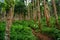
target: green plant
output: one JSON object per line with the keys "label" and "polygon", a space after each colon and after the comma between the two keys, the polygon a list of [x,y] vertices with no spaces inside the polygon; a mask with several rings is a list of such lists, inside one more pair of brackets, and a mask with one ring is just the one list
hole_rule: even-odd
{"label": "green plant", "polygon": [[0,24],[0,40],[4,40],[4,38],[5,28],[6,24],[5,26],[6,23],[3,21],[1,21]]}
{"label": "green plant", "polygon": [[[19,24],[18,23],[17,21],[15,25],[15,23],[13,24],[12,25],[10,33],[10,36],[11,40],[36,40],[38,39],[34,36],[30,27]],[[0,40],[4,40],[5,32],[5,26],[6,28],[5,23],[6,22],[1,22],[0,29]],[[4,25],[3,26],[3,24],[4,24]]]}
{"label": "green plant", "polygon": [[47,27],[42,27],[42,33],[45,34],[46,34],[52,37],[56,40],[58,39],[56,38],[60,38],[60,30],[59,30],[54,27],[49,27],[51,28]]}

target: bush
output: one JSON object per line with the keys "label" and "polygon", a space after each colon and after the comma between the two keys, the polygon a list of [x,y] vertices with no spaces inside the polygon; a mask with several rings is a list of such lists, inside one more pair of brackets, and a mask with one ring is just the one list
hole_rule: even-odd
{"label": "bush", "polygon": [[[13,40],[37,40],[37,39],[33,34],[31,28],[23,25],[21,25],[17,23],[16,24],[14,23],[11,28],[10,39]],[[1,22],[0,29],[0,40],[4,40],[4,35],[5,37],[4,33],[5,35],[5,23]]]}
{"label": "bush", "polygon": [[13,25],[19,25],[17,24],[21,25],[26,26],[31,28],[38,29],[38,25],[36,21],[36,23],[32,20],[28,21],[17,21],[13,22]]}
{"label": "bush", "polygon": [[4,39],[5,27],[6,25],[5,24],[7,23],[3,22],[0,22],[0,40],[4,40]]}
{"label": "bush", "polygon": [[[52,16],[50,20],[51,27],[47,27],[45,18],[43,18],[41,20],[42,27],[41,28],[42,28],[42,30],[39,29],[39,27],[38,27],[38,21],[34,22],[33,20],[27,21],[26,20],[25,21],[14,21],[11,28],[11,34],[10,35],[11,40],[37,40],[37,38],[33,35],[31,28],[36,29],[35,31],[37,32],[40,32],[41,31],[43,34],[47,34],[49,36],[53,37],[56,40],[60,38],[60,30],[57,29],[55,25],[55,19]],[[6,24],[5,22],[0,22],[0,40],[4,40],[5,28],[7,26],[5,24]],[[60,20],[60,19],[59,20]],[[59,21],[60,22],[60,21]]]}
{"label": "bush", "polygon": [[49,35],[49,36],[54,38],[56,40],[59,38],[60,38],[60,30],[57,29],[53,27],[49,28],[50,27],[42,27],[42,33],[45,34]]}

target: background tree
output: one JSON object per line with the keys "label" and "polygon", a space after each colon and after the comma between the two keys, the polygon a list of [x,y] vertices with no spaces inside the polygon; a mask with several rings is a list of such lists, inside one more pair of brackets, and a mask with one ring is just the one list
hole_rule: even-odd
{"label": "background tree", "polygon": [[41,31],[41,23],[40,20],[41,22],[41,17],[40,6],[40,0],[37,0],[37,8],[38,20],[38,25]]}
{"label": "background tree", "polygon": [[56,24],[58,25],[59,24],[58,21],[57,9],[56,8],[55,0],[52,0],[53,10],[54,8],[54,13],[56,20]]}
{"label": "background tree", "polygon": [[[0,2],[0,18],[2,18],[2,20],[5,20],[5,15],[6,15],[5,4],[1,2]],[[1,19],[0,20],[1,20]]]}
{"label": "background tree", "polygon": [[50,22],[49,24],[50,19],[50,15],[48,10],[48,6],[46,2],[46,0],[44,0],[44,14],[46,18],[47,27],[48,26],[50,26]]}
{"label": "background tree", "polygon": [[16,12],[19,16],[19,20],[21,20],[25,19],[25,14],[26,16],[27,9],[24,2],[20,0],[16,2],[15,9],[15,14]]}

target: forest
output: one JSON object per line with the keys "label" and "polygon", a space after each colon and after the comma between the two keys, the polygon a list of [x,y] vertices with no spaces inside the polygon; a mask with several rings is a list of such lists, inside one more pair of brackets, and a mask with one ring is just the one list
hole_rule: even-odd
{"label": "forest", "polygon": [[60,40],[60,0],[0,0],[0,40]]}

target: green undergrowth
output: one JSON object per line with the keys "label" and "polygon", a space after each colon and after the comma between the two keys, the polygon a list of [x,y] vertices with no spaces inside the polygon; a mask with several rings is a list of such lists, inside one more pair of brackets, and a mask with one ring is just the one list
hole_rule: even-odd
{"label": "green undergrowth", "polygon": [[[28,21],[24,20],[26,21],[22,20],[24,21],[13,21],[12,25],[11,30],[10,36],[11,40],[36,40],[39,39],[35,37],[37,36],[34,36],[33,32],[32,34],[32,29],[35,29],[37,31],[35,32],[40,32],[40,30],[38,26],[38,21],[34,22],[33,20]],[[50,23],[51,27],[49,27],[46,25],[46,21],[45,18],[42,18],[41,21],[41,33],[46,34],[49,36],[53,37],[55,39],[53,40],[58,40],[60,37],[60,30],[56,28],[58,26],[55,26],[55,19],[53,18],[50,19]],[[5,35],[5,31],[6,23],[4,22],[0,22],[0,40],[4,40],[4,35],[5,37],[4,33]],[[60,19],[58,19],[59,21],[60,23]]]}
{"label": "green undergrowth", "polygon": [[58,40],[56,39],[60,38],[60,30],[56,28],[52,27],[48,28],[50,27],[42,27],[42,32],[43,34],[47,34],[49,36],[54,38],[54,40]]}
{"label": "green undergrowth", "polygon": [[[22,24],[18,24],[21,22],[16,22],[18,21],[14,22],[13,23],[11,29],[10,35],[10,39],[13,40],[37,40],[37,38],[33,35],[32,30],[30,27],[26,26],[25,26],[21,23]],[[5,32],[6,23],[4,22],[0,22],[0,40],[4,40]]]}

